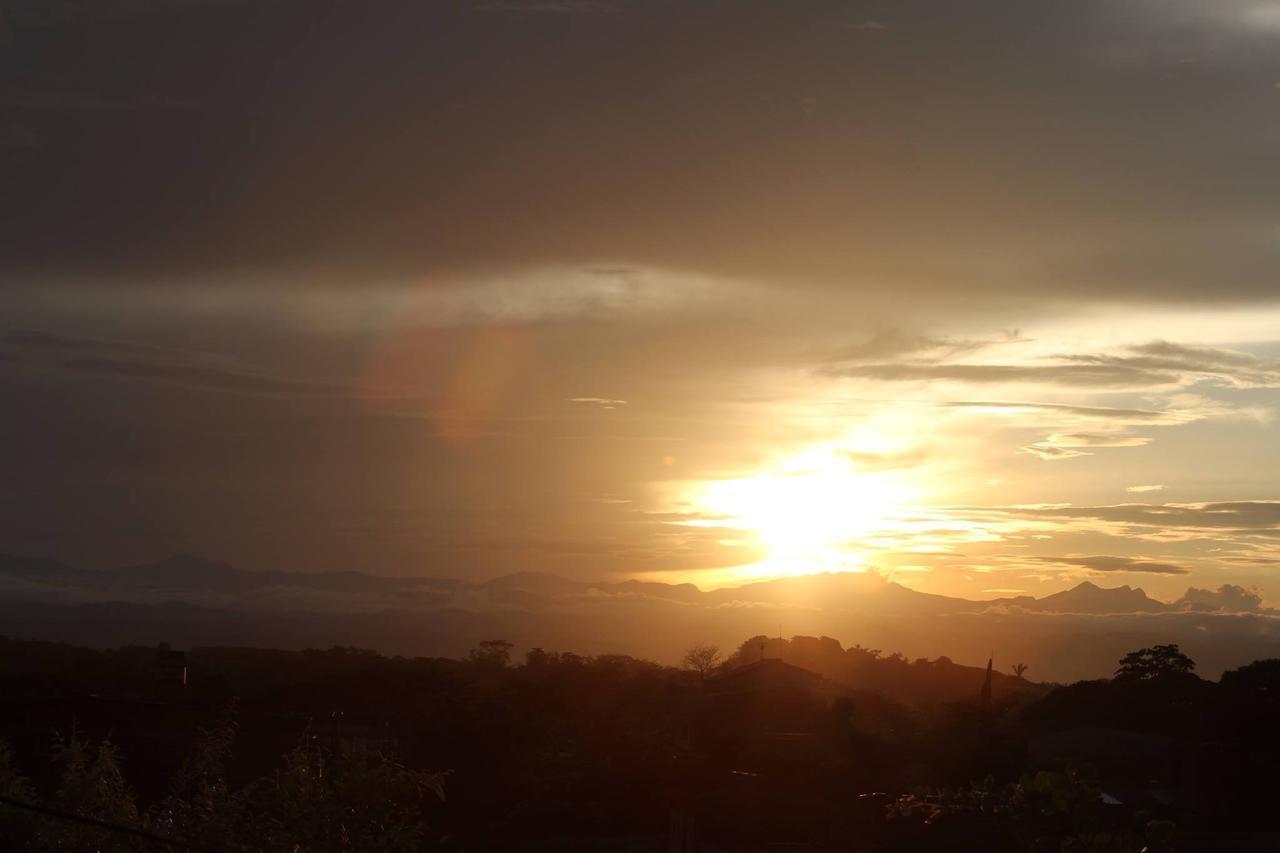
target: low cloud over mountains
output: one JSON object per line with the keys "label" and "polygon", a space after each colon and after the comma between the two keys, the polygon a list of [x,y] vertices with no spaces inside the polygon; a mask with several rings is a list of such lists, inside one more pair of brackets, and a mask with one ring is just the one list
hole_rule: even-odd
{"label": "low cloud over mountains", "polygon": [[510,575],[479,583],[423,577],[384,577],[357,573],[255,572],[187,556],[106,570],[78,569],[56,561],[6,556],[0,559],[0,603],[8,633],[104,645],[169,641],[185,644],[250,644],[287,647],[352,643],[392,653],[460,655],[482,638],[504,637],[526,648],[538,646],[590,653],[621,652],[672,662],[692,643],[712,640],[727,648],[754,634],[827,635],[916,657],[946,655],[963,662],[980,662],[994,649],[1000,665],[1027,662],[1040,680],[1067,680],[1108,675],[1118,655],[1134,646],[1166,641],[1180,642],[1200,660],[1205,674],[1280,652],[1280,611],[1264,608],[1257,593],[1229,584],[1215,590],[1191,588],[1177,601],[1164,602],[1128,586],[1105,588],[1086,581],[1069,590],[1039,598],[1021,596],[979,601],[922,593],[872,574],[808,575],[704,592],[693,585],[634,581],[594,583],[535,573]]}

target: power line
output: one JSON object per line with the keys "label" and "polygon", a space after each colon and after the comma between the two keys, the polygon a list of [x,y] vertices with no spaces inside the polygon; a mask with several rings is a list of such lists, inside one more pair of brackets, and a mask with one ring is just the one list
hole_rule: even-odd
{"label": "power line", "polygon": [[28,802],[0,794],[0,803],[59,819],[93,826],[115,832],[149,840],[173,849],[189,851],[196,853],[227,853],[220,850],[155,834],[139,828],[107,821]]}
{"label": "power line", "polygon": [[[108,696],[96,693],[59,693],[33,696],[27,694],[22,700],[29,705],[38,703],[43,705],[68,704],[81,701],[105,704],[174,709],[178,711],[189,711],[212,716],[225,715],[228,710],[228,705],[206,705],[134,698]],[[305,722],[319,715],[323,717],[324,711],[293,712],[271,711],[250,706],[239,706],[233,716],[237,719],[260,719],[283,720],[294,722]],[[379,719],[403,719],[405,715],[377,714]]]}

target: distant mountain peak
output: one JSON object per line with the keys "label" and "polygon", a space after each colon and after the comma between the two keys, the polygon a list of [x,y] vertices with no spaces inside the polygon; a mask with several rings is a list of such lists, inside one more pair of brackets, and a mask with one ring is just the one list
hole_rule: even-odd
{"label": "distant mountain peak", "polygon": [[1157,612],[1169,609],[1169,605],[1148,596],[1143,589],[1123,585],[1112,587],[1102,587],[1089,580],[1084,580],[1072,588],[1037,599],[1031,608],[1059,612],[1096,613]]}

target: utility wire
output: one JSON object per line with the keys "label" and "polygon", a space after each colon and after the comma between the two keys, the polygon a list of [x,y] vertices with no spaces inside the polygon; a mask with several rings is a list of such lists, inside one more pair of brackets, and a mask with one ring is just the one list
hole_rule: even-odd
{"label": "utility wire", "polygon": [[93,826],[111,831],[149,840],[172,849],[191,851],[195,853],[227,853],[220,850],[155,834],[139,828],[107,821],[28,802],[0,794],[0,803],[59,819]]}

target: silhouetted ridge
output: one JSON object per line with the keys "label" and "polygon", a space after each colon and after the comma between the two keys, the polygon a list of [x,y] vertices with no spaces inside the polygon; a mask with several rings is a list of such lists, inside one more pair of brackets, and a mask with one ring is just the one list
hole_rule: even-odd
{"label": "silhouetted ridge", "polygon": [[[315,573],[244,570],[223,562],[182,554],[151,562],[95,571],[78,569],[53,560],[0,555],[0,578],[21,579],[26,593],[38,598],[42,584],[49,586],[50,600],[63,600],[68,592],[78,592],[84,600],[139,597],[151,593],[186,594],[194,604],[207,595],[233,599],[272,590],[281,591],[408,595],[396,605],[414,605],[416,593],[477,593],[481,599],[516,606],[544,607],[558,597],[588,595],[658,599],[711,606],[762,603],[787,606],[818,607],[852,613],[933,614],[975,612],[999,605],[1057,613],[1147,613],[1169,611],[1173,606],[1148,597],[1143,590],[1124,586],[1106,589],[1086,580],[1073,588],[1038,599],[1026,595],[984,602],[920,592],[871,573],[824,573],[783,578],[706,591],[694,585],[632,580],[609,582],[577,581],[549,573],[521,572],[478,583],[422,576],[388,577],[352,571]],[[466,607],[466,600],[453,603]]]}

